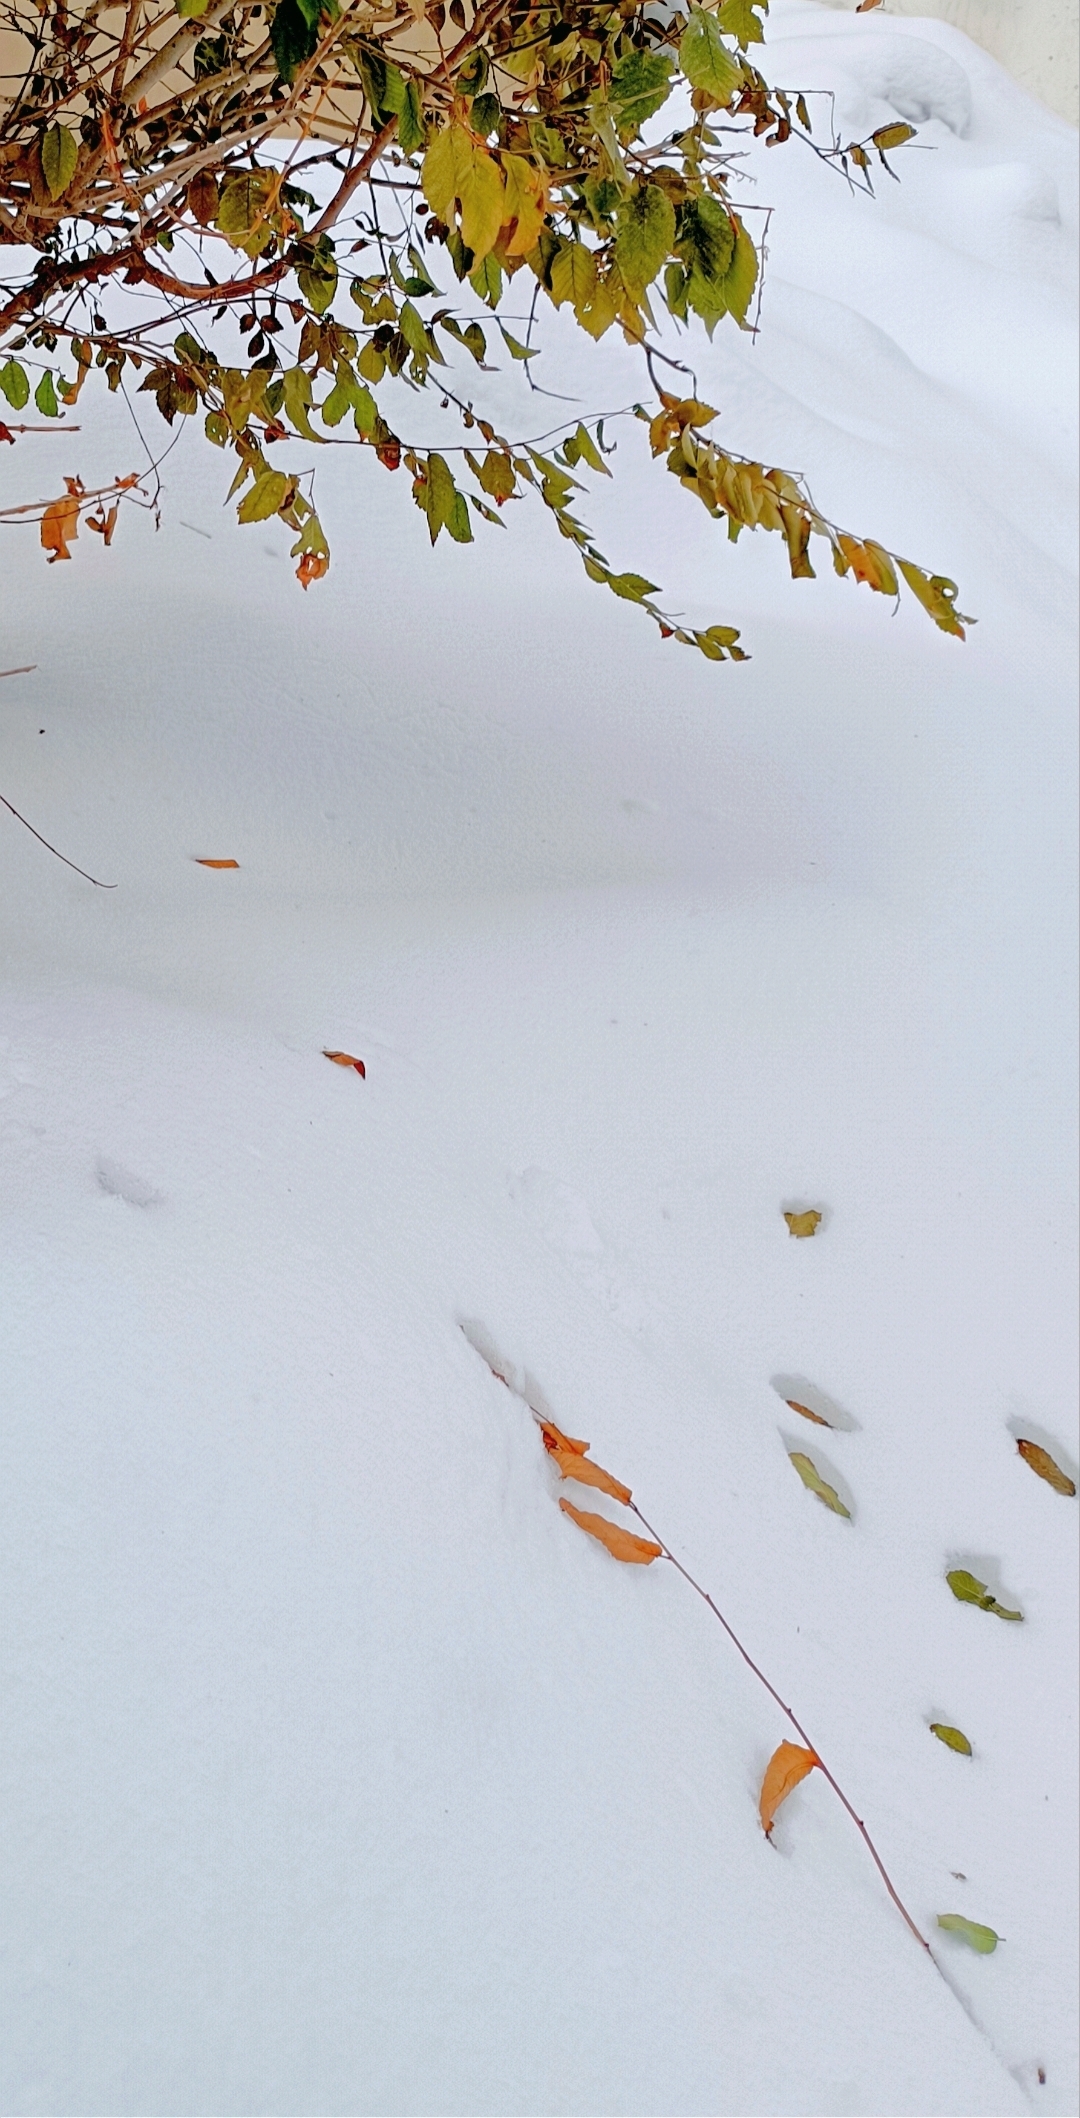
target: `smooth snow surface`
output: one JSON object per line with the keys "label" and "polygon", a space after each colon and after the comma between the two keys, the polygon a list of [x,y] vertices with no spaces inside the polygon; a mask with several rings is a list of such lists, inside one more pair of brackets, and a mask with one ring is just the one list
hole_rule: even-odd
{"label": "smooth snow surface", "polygon": [[[302,596],[276,525],[238,531],[221,507],[230,467],[185,435],[170,458],[162,531],[139,517],[50,570],[28,534],[7,538],[4,663],[39,666],[3,686],[2,792],[111,893],[83,884],[0,811],[8,965],[0,1072],[5,1171],[2,2109],[12,2113],[1066,2113],[1075,2112],[1075,1505],[1030,1475],[1014,1445],[1026,1433],[1077,1472],[1071,1317],[1072,234],[1076,139],[953,30],[785,5],[772,18],[772,78],[834,88],[850,131],[918,111],[923,141],[870,203],[800,151],[755,155],[753,198],[775,206],[760,340],[722,330],[691,350],[725,442],[804,471],[832,517],[955,577],[977,623],[965,647],[830,574],[792,586],[775,539],[727,541],[621,426],[617,481],[582,502],[613,563],[645,569],[696,622],[740,621],[751,663],[710,667],[589,584],[543,519],[430,555],[403,478],[330,448],[318,466],[333,572]],[[919,1951],[820,1773],[791,1796],[768,1846],[755,1807],[765,1761],[790,1728],[670,1564],[624,1569],[567,1521],[529,1409],[483,1365],[462,1321],[616,1474],[716,1599],[851,1794],[946,1975]],[[4,452],[19,498],[139,464],[123,405],[86,394],[80,435]],[[599,412],[641,392],[629,352],[598,359],[557,320],[537,375]],[[1021,1626],[954,1602],[942,1577],[961,1564],[1026,1614]],[[563,416],[512,375],[493,383],[521,433]],[[798,1483],[785,1451],[806,1450],[853,1512],[845,1523]],[[981,1958],[934,1925],[958,1910],[1004,1936]],[[788,1237],[783,1207],[825,1210],[813,1241]],[[934,1718],[968,1732],[970,1761],[933,1740]],[[400,416],[422,440],[439,416],[410,398]],[[368,1078],[326,1064],[324,1044],[362,1055]]]}

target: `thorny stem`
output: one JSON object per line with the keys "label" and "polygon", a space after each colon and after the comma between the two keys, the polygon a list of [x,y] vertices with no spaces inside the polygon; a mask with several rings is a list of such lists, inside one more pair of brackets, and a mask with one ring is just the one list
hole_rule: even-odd
{"label": "thorny stem", "polygon": [[792,1710],[784,1701],[744,1646],[712,1598],[668,1548],[659,1534],[647,1520],[635,1502],[630,1501],[630,1508],[656,1543],[660,1544],[665,1556],[710,1609],[745,1662],[767,1691],[815,1758],[816,1763],[863,1838],[889,1895],[916,1940],[936,1964],[931,1947],[898,1894],[864,1823]]}

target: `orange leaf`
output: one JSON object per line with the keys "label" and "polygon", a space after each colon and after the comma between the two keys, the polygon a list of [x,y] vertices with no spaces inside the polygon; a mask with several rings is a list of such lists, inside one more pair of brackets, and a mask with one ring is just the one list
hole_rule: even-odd
{"label": "orange leaf", "polygon": [[809,1421],[831,1429],[831,1423],[806,1406],[795,1400],[785,1400],[789,1408],[794,1410]]}
{"label": "orange leaf", "polygon": [[1027,1439],[1018,1439],[1017,1444],[1018,1451],[1031,1468],[1057,1492],[1067,1497],[1073,1497],[1076,1493],[1076,1485],[1043,1447]]}
{"label": "orange leaf", "polygon": [[605,1517],[578,1509],[564,1497],[559,1500],[560,1509],[574,1520],[582,1529],[602,1543],[615,1558],[626,1563],[647,1565],[664,1554],[662,1545],[637,1536],[612,1523]]}
{"label": "orange leaf", "polygon": [[583,1454],[571,1450],[555,1449],[549,1452],[562,1477],[576,1480],[599,1489],[625,1505],[630,1502],[632,1491]]}
{"label": "orange leaf", "polygon": [[545,1449],[552,1453],[559,1451],[569,1451],[583,1456],[591,1446],[587,1443],[564,1435],[552,1422],[540,1420]]}
{"label": "orange leaf", "polygon": [[210,869],[219,870],[235,870],[239,868],[239,863],[234,859],[225,859],[196,857],[196,863]]}
{"label": "orange leaf", "polygon": [[812,1750],[784,1741],[775,1751],[768,1764],[760,1793],[759,1808],[762,1824],[767,1837],[771,1838],[776,1812],[786,1798],[800,1782],[820,1761]]}
{"label": "orange leaf", "polygon": [[323,1055],[336,1064],[343,1067],[350,1067],[357,1071],[361,1078],[366,1078],[366,1069],[363,1061],[346,1052],[323,1048]]}
{"label": "orange leaf", "polygon": [[70,559],[69,543],[78,537],[79,498],[77,493],[69,493],[65,498],[55,501],[45,508],[40,524],[40,539],[42,547],[51,555],[49,563]]}

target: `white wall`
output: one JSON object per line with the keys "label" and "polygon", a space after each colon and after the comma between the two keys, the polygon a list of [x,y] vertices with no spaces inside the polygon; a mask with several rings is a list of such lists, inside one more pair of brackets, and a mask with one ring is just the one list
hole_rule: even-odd
{"label": "white wall", "polygon": [[[1028,90],[1075,125],[1080,119],[1080,11],[1077,0],[885,0],[886,11],[909,16],[930,15],[956,26],[993,55]],[[852,10],[858,0],[823,0],[823,4]]]}

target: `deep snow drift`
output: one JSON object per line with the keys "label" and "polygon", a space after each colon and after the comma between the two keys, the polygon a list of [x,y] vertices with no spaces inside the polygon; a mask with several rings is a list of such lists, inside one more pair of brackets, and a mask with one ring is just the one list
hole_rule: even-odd
{"label": "deep snow drift", "polygon": [[[614,562],[647,570],[699,622],[741,622],[750,664],[709,667],[590,586],[543,521],[430,556],[403,482],[329,449],[318,475],[335,567],[305,599],[275,530],[230,524],[220,461],[186,440],[172,453],[163,529],[125,520],[114,547],[47,570],[29,536],[8,537],[4,663],[39,666],[3,687],[0,790],[113,893],[79,882],[0,811],[8,982],[3,1000],[4,1314],[3,2110],[22,2113],[934,2113],[1075,2112],[1075,1505],[1032,1477],[1014,1446],[1027,1433],[1077,1473],[1072,1310],[1072,231],[1076,137],[944,26],[781,7],[771,33],[773,79],[835,89],[846,128],[918,115],[924,144],[872,204],[794,150],[754,158],[755,198],[776,205],[761,338],[694,342],[699,379],[729,444],[804,471],[832,517],[955,576],[978,623],[965,647],[829,575],[794,587],[764,538],[731,547],[623,429],[618,480],[583,505]],[[820,1774],[791,1796],[769,1847],[755,1813],[761,1770],[788,1726],[670,1564],[622,1569],[567,1521],[533,1421],[465,1340],[475,1319],[704,1581],[851,1794],[955,1991],[915,1946]],[[123,410],[84,402],[82,434],[9,452],[23,495],[139,463]],[[600,412],[638,394],[630,355],[600,393],[590,350],[557,330],[543,379]],[[1019,1626],[953,1601],[942,1577],[960,1564],[1025,1613]],[[786,1451],[807,1450],[852,1511],[845,1523],[798,1483]],[[960,1911],[1004,1937],[986,1958],[936,1930],[937,1914]],[[519,432],[560,414],[507,378]],[[783,1207],[825,1208],[813,1241],[789,1239]],[[933,1740],[931,1719],[968,1732],[970,1760]],[[323,1045],[362,1054],[368,1078],[326,1064]],[[787,1411],[792,1396],[829,1413],[833,1433]]]}

